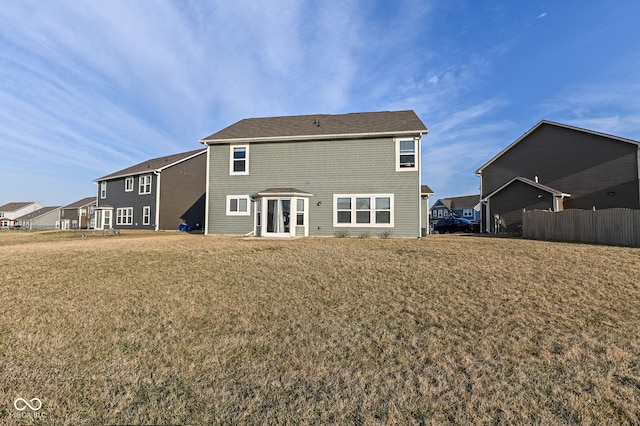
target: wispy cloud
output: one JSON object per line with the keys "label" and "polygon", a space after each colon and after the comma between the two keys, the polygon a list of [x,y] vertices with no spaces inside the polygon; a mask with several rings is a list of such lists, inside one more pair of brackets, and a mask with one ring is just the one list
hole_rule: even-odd
{"label": "wispy cloud", "polygon": [[[232,2],[170,1],[155,0],[95,2],[59,0],[52,2],[6,2],[0,11],[0,135],[3,155],[0,159],[0,181],[12,181],[17,176],[29,176],[30,186],[4,190],[0,198],[22,198],[25,191],[42,191],[40,182],[72,174],[73,199],[95,191],[92,179],[149,158],[198,148],[197,140],[244,117],[405,109],[414,109],[431,130],[425,140],[423,180],[442,196],[469,192],[477,186],[473,171],[542,117],[634,138],[640,126],[638,79],[628,71],[640,65],[636,53],[619,63],[605,85],[601,79],[571,79],[573,85],[559,84],[523,101],[523,94],[541,89],[543,82],[521,79],[528,74],[523,59],[549,69],[551,65],[523,48],[537,47],[538,31],[551,31],[553,22],[560,22],[562,8],[540,11],[531,6],[479,6],[477,2],[446,3],[430,1],[365,2],[356,0],[329,0],[323,3],[292,0],[240,0]],[[614,27],[610,26],[578,44],[575,37],[558,44],[555,61],[599,40]],[[522,31],[522,22],[546,18],[555,17]],[[52,198],[66,195],[61,185],[47,192]],[[563,63],[552,64],[561,71]]]}
{"label": "wispy cloud", "polygon": [[606,78],[593,81],[582,81],[565,88],[539,105],[538,109],[543,117],[590,129],[633,139],[640,140],[640,81],[633,73],[629,74],[628,70],[637,68],[640,64],[640,55],[632,55],[613,65]]}

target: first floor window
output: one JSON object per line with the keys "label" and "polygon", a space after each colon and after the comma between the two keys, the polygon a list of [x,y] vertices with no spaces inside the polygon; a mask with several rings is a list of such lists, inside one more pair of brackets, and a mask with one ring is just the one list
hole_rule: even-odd
{"label": "first floor window", "polygon": [[371,223],[371,198],[367,197],[357,197],[356,200],[356,223],[361,224],[367,224]]}
{"label": "first floor window", "polygon": [[304,210],[305,200],[300,198],[298,198],[296,202],[296,207],[297,211],[296,216],[296,225],[300,226],[304,226]]}
{"label": "first floor window", "polygon": [[338,224],[351,224],[352,218],[351,197],[338,197],[335,204],[336,206],[336,216]]}
{"label": "first floor window", "polygon": [[149,225],[150,223],[150,206],[144,206],[143,209],[143,225]]}
{"label": "first floor window", "polygon": [[334,195],[334,227],[347,226],[384,226],[393,227],[393,194],[367,195]]}
{"label": "first floor window", "polygon": [[132,225],[133,223],[133,209],[132,207],[128,207],[126,208],[118,208],[116,212],[116,224],[119,225]]}
{"label": "first floor window", "polygon": [[375,200],[375,220],[377,224],[391,224],[391,201],[390,197],[376,197]]}
{"label": "first floor window", "polygon": [[231,195],[227,196],[226,205],[226,215],[241,215],[246,216],[250,215],[250,209],[249,205],[250,201],[249,196],[243,195]]}
{"label": "first floor window", "polygon": [[139,194],[150,194],[151,192],[151,184],[152,176],[150,175],[144,175],[139,177]]}

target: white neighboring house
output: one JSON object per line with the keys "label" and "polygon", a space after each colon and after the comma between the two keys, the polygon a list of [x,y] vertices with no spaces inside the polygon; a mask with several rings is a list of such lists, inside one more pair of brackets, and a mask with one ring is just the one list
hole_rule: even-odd
{"label": "white neighboring house", "polygon": [[4,205],[0,206],[0,228],[5,229],[15,228],[17,218],[35,211],[43,207],[39,202],[11,202]]}

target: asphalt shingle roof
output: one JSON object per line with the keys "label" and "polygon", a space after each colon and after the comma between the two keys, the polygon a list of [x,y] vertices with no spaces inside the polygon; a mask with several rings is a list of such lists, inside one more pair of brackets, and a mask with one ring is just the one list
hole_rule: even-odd
{"label": "asphalt shingle roof", "polygon": [[106,180],[117,177],[141,174],[147,172],[152,172],[199,153],[203,153],[207,151],[200,149],[186,152],[152,159],[148,160],[99,178],[96,181]]}
{"label": "asphalt shingle roof", "polygon": [[298,138],[302,139],[352,137],[364,137],[372,135],[389,135],[428,132],[427,128],[413,110],[401,111],[369,112],[329,115],[325,114],[244,119],[202,139],[202,143],[223,143],[232,141],[253,140],[285,139],[290,140]]}
{"label": "asphalt shingle roof", "polygon": [[452,210],[456,210],[471,209],[475,207],[479,203],[480,199],[480,195],[478,194],[476,195],[463,196],[457,197],[443,198],[436,201],[436,203],[439,201],[448,208]]}
{"label": "asphalt shingle roof", "polygon": [[42,208],[27,214],[21,216],[17,218],[16,217],[16,221],[23,220],[29,220],[35,218],[36,218],[49,212],[53,210],[58,209],[61,207],[59,206],[47,206],[49,207],[44,207]]}
{"label": "asphalt shingle roof", "polygon": [[61,208],[65,209],[70,209],[82,207],[96,201],[96,196],[92,196],[94,197],[87,197],[70,204],[66,205]]}
{"label": "asphalt shingle roof", "polygon": [[26,206],[33,204],[33,202],[11,202],[4,205],[0,206],[0,211],[8,212],[12,212],[20,209]]}

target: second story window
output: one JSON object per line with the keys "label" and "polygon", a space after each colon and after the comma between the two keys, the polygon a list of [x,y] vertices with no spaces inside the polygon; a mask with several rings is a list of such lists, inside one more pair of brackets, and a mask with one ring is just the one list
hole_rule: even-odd
{"label": "second story window", "polygon": [[417,141],[414,139],[396,139],[396,171],[409,170],[417,170]]}
{"label": "second story window", "polygon": [[139,194],[150,194],[151,192],[151,186],[152,176],[150,175],[144,175],[139,177]]}
{"label": "second story window", "polygon": [[128,177],[126,178],[125,179],[125,192],[129,192],[133,191],[134,187],[134,177]]}
{"label": "second story window", "polygon": [[249,175],[249,145],[230,145],[230,175]]}
{"label": "second story window", "polygon": [[101,183],[100,181],[100,198],[102,199],[106,198],[107,194],[107,183],[106,181],[102,181]]}

